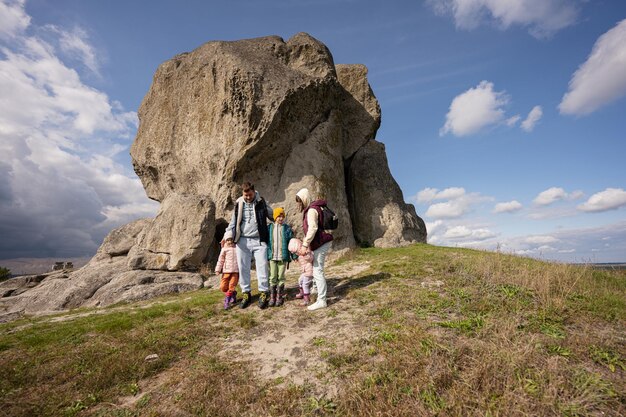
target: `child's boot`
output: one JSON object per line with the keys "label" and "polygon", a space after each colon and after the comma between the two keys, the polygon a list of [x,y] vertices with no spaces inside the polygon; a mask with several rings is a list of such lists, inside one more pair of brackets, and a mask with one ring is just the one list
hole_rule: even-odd
{"label": "child's boot", "polygon": [[296,294],[295,298],[298,299],[302,299],[304,295],[303,289],[302,286],[299,286],[299,292],[300,293]]}
{"label": "child's boot", "polygon": [[308,306],[310,302],[310,294],[303,294],[302,299],[303,300],[301,304],[303,306]]}
{"label": "child's boot", "polygon": [[283,305],[284,301],[285,293],[284,288],[284,284],[281,284],[278,288],[276,296],[276,306],[279,307]]}
{"label": "child's boot", "polygon": [[237,302],[237,291],[233,291],[229,302],[231,307],[235,305]]}
{"label": "child's boot", "polygon": [[274,285],[273,284],[270,288],[270,296],[269,307],[273,307],[276,305],[277,299],[277,287]]}
{"label": "child's boot", "polygon": [[223,304],[224,310],[227,310],[230,306],[230,304],[231,296],[226,293]]}

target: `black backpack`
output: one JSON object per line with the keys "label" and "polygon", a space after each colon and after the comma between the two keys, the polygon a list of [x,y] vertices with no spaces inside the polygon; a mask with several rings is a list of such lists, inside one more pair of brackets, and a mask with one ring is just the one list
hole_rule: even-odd
{"label": "black backpack", "polygon": [[322,230],[333,230],[337,229],[339,222],[338,216],[326,205],[321,205],[323,206],[319,206],[321,210],[322,214]]}

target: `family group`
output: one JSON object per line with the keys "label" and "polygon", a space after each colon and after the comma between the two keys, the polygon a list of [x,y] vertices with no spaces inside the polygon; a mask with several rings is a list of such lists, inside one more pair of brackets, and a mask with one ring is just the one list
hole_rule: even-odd
{"label": "family group", "polygon": [[[312,200],[309,190],[304,188],[296,192],[295,199],[299,210],[302,214],[302,228],[305,236],[302,240],[294,238],[292,229],[286,222],[286,216],[283,208],[272,209],[249,181],[242,184],[242,196],[237,199],[230,222],[222,240],[222,247],[215,270],[216,274],[222,274],[220,288],[225,293],[224,308],[228,309],[237,303],[237,284],[241,289],[242,295],[239,307],[246,308],[251,304],[251,265],[253,257],[255,262],[259,294],[258,304],[261,309],[283,305],[286,297],[285,286],[285,274],[290,261],[297,260],[300,266],[299,291],[296,296],[309,311],[317,310],[327,306],[326,296],[327,288],[324,272],[325,259],[332,245],[333,236],[322,227],[326,200]],[[313,282],[317,289],[317,298],[314,304],[310,304],[310,289]]]}

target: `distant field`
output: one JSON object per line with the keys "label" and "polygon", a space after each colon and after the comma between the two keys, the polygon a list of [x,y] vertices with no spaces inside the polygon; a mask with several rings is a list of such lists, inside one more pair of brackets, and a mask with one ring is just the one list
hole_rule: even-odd
{"label": "distant field", "polygon": [[595,269],[603,269],[612,270],[610,269],[617,270],[626,270],[626,263],[596,263],[594,264],[589,264]]}
{"label": "distant field", "polygon": [[[63,261],[64,262],[73,262],[75,269],[82,268],[92,257],[84,257],[64,258],[61,257],[57,258],[21,258],[0,260],[0,267],[5,267],[11,270],[12,276],[38,274],[50,272],[55,262]],[[595,269],[618,270],[626,270],[626,262],[620,262],[618,263],[597,263],[585,264],[577,263],[572,265],[583,266],[590,266]]]}
{"label": "distant field", "polygon": [[60,257],[58,258],[20,258],[0,260],[0,267],[8,268],[13,276],[21,275],[42,274],[40,273],[50,272],[55,262],[73,262],[75,269],[84,266],[92,257],[80,257],[66,258]]}

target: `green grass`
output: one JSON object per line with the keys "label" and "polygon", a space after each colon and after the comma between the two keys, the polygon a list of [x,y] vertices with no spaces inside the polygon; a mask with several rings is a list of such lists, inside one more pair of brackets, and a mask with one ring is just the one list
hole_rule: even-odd
{"label": "green grass", "polygon": [[[260,311],[254,304],[247,310],[222,311],[220,291],[200,291],[162,298],[150,305],[122,305],[79,318],[84,310],[54,316],[67,321],[51,322],[50,317],[28,318],[0,325],[0,406],[6,415],[27,416],[290,415],[300,415],[541,416],[626,415],[625,361],[626,313],[626,276],[622,273],[544,262],[496,253],[421,245],[392,249],[364,248],[349,254],[335,265],[342,266],[369,264],[369,269],[351,277],[327,309],[313,314],[291,304],[279,311],[293,312],[286,324],[278,310]],[[290,377],[275,376],[265,380],[255,376],[259,358],[244,358],[224,343],[227,338],[245,342],[260,335],[274,336],[277,330],[301,329],[306,333],[317,322],[328,323],[324,331],[313,335],[303,349],[318,360],[314,368],[303,364],[300,372],[318,383],[292,381]],[[337,331],[347,317],[353,318],[352,339],[346,341]],[[445,283],[437,288],[421,284],[437,280]],[[157,361],[144,361],[146,355],[159,354]],[[160,385],[152,391],[148,388],[158,380]],[[134,399],[124,406],[123,398]]]}

